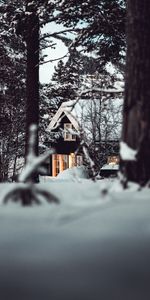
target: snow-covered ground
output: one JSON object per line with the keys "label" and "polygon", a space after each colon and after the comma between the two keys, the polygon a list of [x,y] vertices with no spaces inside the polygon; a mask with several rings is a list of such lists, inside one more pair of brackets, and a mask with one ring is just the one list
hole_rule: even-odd
{"label": "snow-covered ground", "polygon": [[[29,300],[108,300],[129,300],[150,299],[149,277],[150,273],[150,190],[146,188],[138,192],[138,186],[132,184],[128,190],[123,192],[118,180],[100,180],[96,182],[86,179],[82,179],[74,181],[61,179],[50,180],[39,185],[46,190],[50,190],[60,200],[60,204],[52,204],[44,203],[38,206],[22,207],[18,204],[14,204],[0,205],[0,300],[6,300],[10,299]],[[14,184],[0,184],[0,199],[11,188]]]}

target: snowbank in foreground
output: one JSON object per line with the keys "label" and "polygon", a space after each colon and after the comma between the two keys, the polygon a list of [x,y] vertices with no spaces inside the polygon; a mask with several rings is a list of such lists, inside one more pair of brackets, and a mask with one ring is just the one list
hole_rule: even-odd
{"label": "snowbank in foreground", "polygon": [[[16,204],[0,205],[0,299],[5,300],[11,299],[20,300],[81,300],[113,300],[132,300],[149,299],[150,249],[150,190],[146,189],[138,192],[136,184],[128,190],[123,192],[117,181],[102,180],[95,183],[87,179],[80,182],[54,181],[40,185],[53,193],[61,200],[60,205],[45,205],[23,208]],[[5,194],[6,189],[10,189],[11,184],[0,185],[1,196]],[[109,190],[108,194],[104,192],[107,186]]]}
{"label": "snowbank in foreground", "polygon": [[59,173],[56,178],[58,179],[73,180],[73,181],[77,179],[83,178],[84,179],[88,179],[89,177],[89,175],[87,169],[83,166],[79,166],[75,167],[69,168]]}

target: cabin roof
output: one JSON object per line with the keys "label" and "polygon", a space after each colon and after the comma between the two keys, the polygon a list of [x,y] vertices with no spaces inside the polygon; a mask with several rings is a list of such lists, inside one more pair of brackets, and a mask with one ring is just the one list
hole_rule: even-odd
{"label": "cabin roof", "polygon": [[60,122],[63,118],[64,116],[68,116],[67,117],[75,129],[78,131],[80,126],[79,125],[75,111],[76,101],[72,100],[71,101],[63,102],[56,113],[53,117],[49,125],[48,126],[48,130],[51,130],[57,128],[59,126]]}

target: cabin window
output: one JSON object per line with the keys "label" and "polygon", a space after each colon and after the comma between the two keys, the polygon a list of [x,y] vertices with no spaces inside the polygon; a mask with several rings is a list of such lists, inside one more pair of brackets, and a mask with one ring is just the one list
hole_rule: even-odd
{"label": "cabin window", "polygon": [[71,155],[59,154],[53,154],[52,157],[52,176],[56,176],[61,172],[66,169],[69,168],[73,167],[75,164],[75,157],[74,153],[69,154]]}
{"label": "cabin window", "polygon": [[77,160],[77,166],[81,166],[83,163],[83,157],[81,155],[77,155],[76,162]]}
{"label": "cabin window", "polygon": [[71,168],[75,166],[76,166],[76,162],[75,158],[76,158],[74,153],[70,153],[69,158],[69,168]]}
{"label": "cabin window", "polygon": [[74,131],[73,125],[70,123],[65,123],[64,126],[64,140],[67,141],[75,141],[76,140],[76,136],[74,133],[73,135],[71,131]]}
{"label": "cabin window", "polygon": [[119,164],[119,156],[108,156],[107,160],[107,164]]}

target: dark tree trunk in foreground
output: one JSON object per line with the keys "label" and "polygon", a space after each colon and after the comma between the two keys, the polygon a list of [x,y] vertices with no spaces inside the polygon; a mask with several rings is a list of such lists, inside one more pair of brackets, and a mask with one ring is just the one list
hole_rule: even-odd
{"label": "dark tree trunk in foreground", "polygon": [[0,182],[4,181],[3,180],[2,167],[2,154],[0,152]]}
{"label": "dark tree trunk in foreground", "polygon": [[122,140],[131,148],[137,151],[136,159],[128,160],[122,157],[121,165],[121,169],[127,181],[130,180],[145,185],[150,179],[150,0],[128,0],[127,3],[128,7],[127,24],[127,55],[126,78],[126,83],[125,100],[123,114],[123,133]]}
{"label": "dark tree trunk in foreground", "polygon": [[[28,152],[29,128],[31,124],[36,124],[38,128],[39,120],[39,22],[37,14],[33,12],[30,18],[28,18],[27,29],[26,44],[27,42],[27,79],[26,84],[27,92],[26,113],[26,154],[27,156]],[[37,135],[35,147],[35,152],[37,156],[38,154],[38,132]]]}

